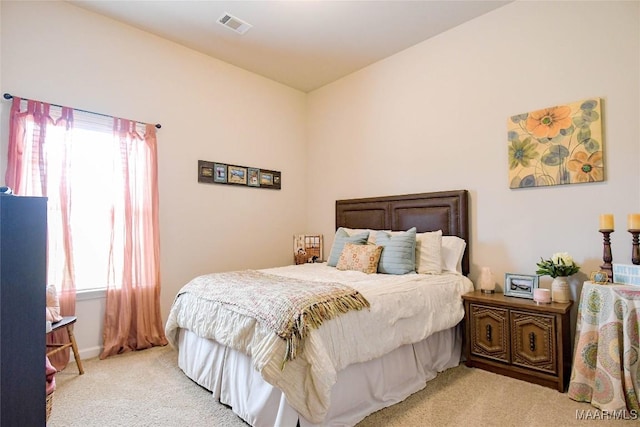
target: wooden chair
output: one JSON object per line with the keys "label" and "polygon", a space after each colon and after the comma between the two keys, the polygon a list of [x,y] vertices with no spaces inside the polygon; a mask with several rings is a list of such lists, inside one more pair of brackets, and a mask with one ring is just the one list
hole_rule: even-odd
{"label": "wooden chair", "polygon": [[62,320],[52,323],[52,328],[49,334],[61,328],[65,328],[68,335],[69,342],[61,344],[57,343],[46,343],[47,351],[46,355],[50,356],[71,346],[80,375],[84,374],[84,371],[73,332],[73,325],[77,320],[77,316],[63,316]]}

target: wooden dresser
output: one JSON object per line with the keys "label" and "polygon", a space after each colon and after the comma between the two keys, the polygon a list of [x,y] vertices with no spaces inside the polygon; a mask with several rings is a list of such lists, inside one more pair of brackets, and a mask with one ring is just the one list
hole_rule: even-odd
{"label": "wooden dresser", "polygon": [[571,303],[538,304],[532,300],[505,296],[501,293],[485,294],[480,291],[464,294],[465,312],[465,341],[466,365],[487,370],[504,375],[553,388],[563,393],[568,384],[571,367],[571,349],[569,314]]}

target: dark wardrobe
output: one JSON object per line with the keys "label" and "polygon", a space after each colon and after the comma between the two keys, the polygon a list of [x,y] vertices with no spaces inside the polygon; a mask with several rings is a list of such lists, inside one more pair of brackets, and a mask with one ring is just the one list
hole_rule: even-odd
{"label": "dark wardrobe", "polygon": [[45,426],[46,407],[45,382],[45,317],[46,295],[45,289],[46,265],[47,199],[38,197],[4,196],[0,197],[0,427],[24,426],[33,427]]}

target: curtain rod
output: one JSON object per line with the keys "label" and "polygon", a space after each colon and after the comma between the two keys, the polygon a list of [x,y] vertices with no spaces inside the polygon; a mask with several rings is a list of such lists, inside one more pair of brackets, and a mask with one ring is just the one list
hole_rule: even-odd
{"label": "curtain rod", "polygon": [[[93,114],[106,117],[115,117],[106,114],[98,113],[86,110],[85,110],[69,107],[77,111],[85,112],[86,113]],[[13,98],[13,95],[12,95],[8,93],[4,93],[3,95],[4,99],[8,100]],[[50,104],[50,105],[62,108],[65,107],[60,105],[55,104]],[[161,127],[161,124],[155,124],[154,126],[158,129],[162,128]],[[24,98],[20,98],[28,101],[31,99]],[[144,122],[140,122],[138,123],[142,123]]]}

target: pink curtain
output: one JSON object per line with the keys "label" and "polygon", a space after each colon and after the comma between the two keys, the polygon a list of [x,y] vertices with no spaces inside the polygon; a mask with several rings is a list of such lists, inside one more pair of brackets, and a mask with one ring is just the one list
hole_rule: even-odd
{"label": "pink curtain", "polygon": [[[71,192],[67,172],[70,165],[69,150],[73,125],[73,109],[64,107],[57,113],[61,114],[55,119],[50,115],[51,105],[44,103],[30,100],[26,102],[26,109],[20,98],[14,97],[10,114],[10,134],[8,150],[8,162],[5,179],[6,185],[12,188],[16,195],[48,197],[47,276],[47,283],[42,285],[45,293],[45,284],[55,284],[59,294],[61,316],[75,315],[75,291],[73,246],[70,232]],[[69,360],[69,348],[52,356],[51,361],[59,371],[66,366]],[[68,342],[66,331],[57,331],[47,336],[47,342]],[[52,149],[56,149],[56,155],[49,155]]]}
{"label": "pink curtain", "polygon": [[160,288],[159,257],[159,237],[157,171],[157,145],[155,127],[146,124],[145,135],[137,133],[135,122],[114,118],[114,138],[120,149],[120,156],[114,159],[115,180],[114,189],[120,197],[113,197],[111,247],[109,259],[107,298],[103,335],[104,347],[100,359],[116,354],[167,344],[159,308]]}
{"label": "pink curtain", "polygon": [[[166,344],[159,305],[160,290],[157,167],[157,145],[155,127],[115,118],[111,124],[101,116],[31,100],[24,100],[14,97],[10,117],[10,135],[6,183],[19,195],[48,196],[47,284],[55,284],[59,294],[62,316],[75,315],[76,285],[88,288],[107,287],[107,299],[103,333],[104,349],[100,357]],[[55,354],[50,361],[61,370],[69,360],[69,350]],[[66,335],[62,331],[58,336],[47,338],[51,341],[64,342]]]}

